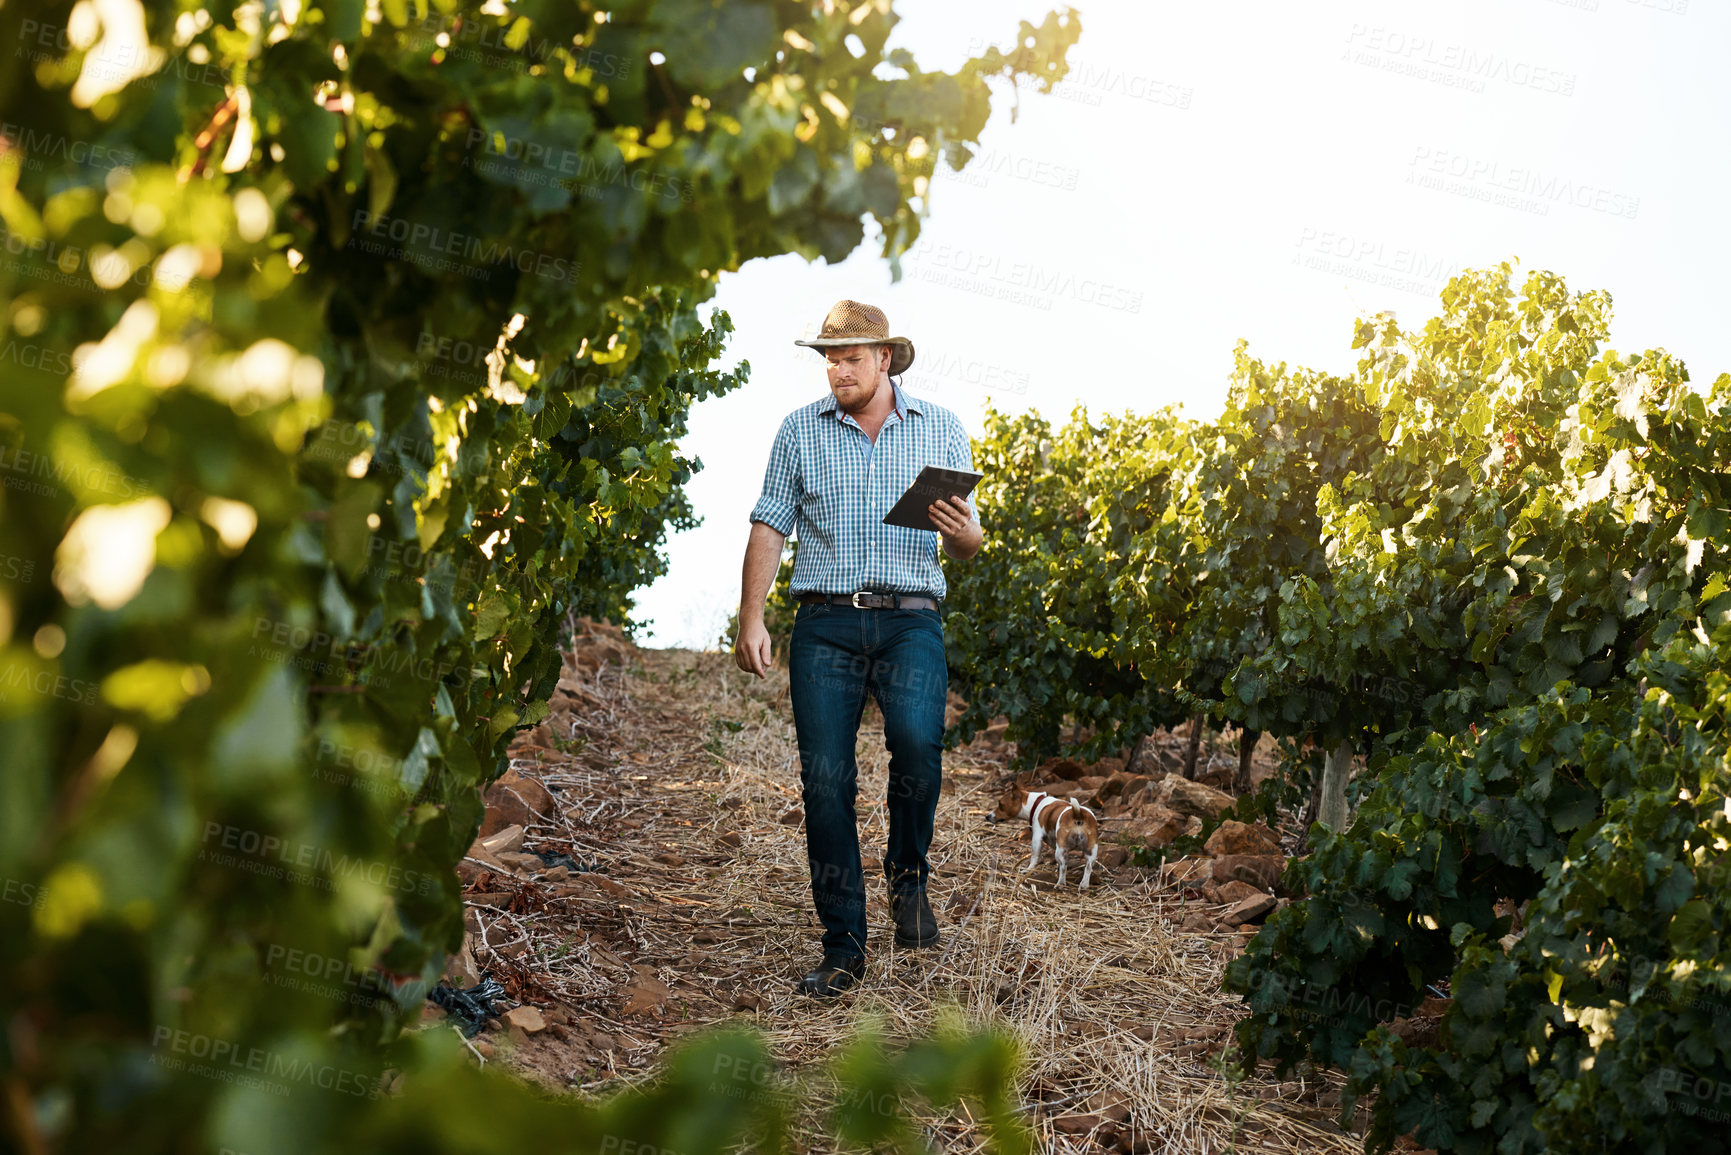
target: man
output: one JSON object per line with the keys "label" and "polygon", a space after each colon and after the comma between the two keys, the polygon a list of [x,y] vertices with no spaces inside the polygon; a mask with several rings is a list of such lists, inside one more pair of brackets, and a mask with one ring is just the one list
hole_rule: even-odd
{"label": "man", "polygon": [[957,497],[928,507],[937,532],[883,525],[882,518],[927,464],[971,470],[970,438],[953,413],[905,393],[895,381],[914,361],[912,342],[890,334],[883,311],[846,299],[832,307],[817,338],[801,343],[826,355],[829,395],[786,416],[774,441],[744,560],[736,664],[761,678],[771,665],[771,647],[762,612],[787,535],[797,527],[799,543],[790,589],[799,602],[789,650],[790,697],[796,725],[813,899],[824,927],[822,960],[799,984],[800,991],[824,997],[840,994],[864,975],[866,954],[865,889],[855,812],[857,731],[868,691],[879,702],[889,754],[889,838],[883,861],[898,945],[921,948],[937,942],[938,929],[925,893],[939,785],[948,673],[938,605],[946,590],[937,547],[956,560],[972,557],[983,541],[978,518],[968,502]]}

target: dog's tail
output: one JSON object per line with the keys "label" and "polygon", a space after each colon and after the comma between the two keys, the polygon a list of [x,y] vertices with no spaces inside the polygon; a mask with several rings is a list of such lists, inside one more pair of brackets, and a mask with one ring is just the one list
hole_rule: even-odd
{"label": "dog's tail", "polygon": [[1090,827],[1095,821],[1092,811],[1080,805],[1073,798],[1068,800],[1070,813],[1069,829],[1065,841],[1066,849],[1085,851],[1090,847]]}

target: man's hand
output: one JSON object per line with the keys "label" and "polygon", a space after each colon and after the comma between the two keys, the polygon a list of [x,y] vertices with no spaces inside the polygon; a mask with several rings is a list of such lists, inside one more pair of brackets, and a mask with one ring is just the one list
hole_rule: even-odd
{"label": "man's hand", "polygon": [[740,623],[734,649],[735,664],[742,670],[763,679],[772,664],[770,637],[762,620]]}
{"label": "man's hand", "polygon": [[982,528],[972,520],[971,506],[963,497],[951,497],[944,502],[934,502],[928,508],[929,514],[940,533],[946,554],[959,560],[970,558],[978,551],[983,540]]}
{"label": "man's hand", "polygon": [[753,522],[742,569],[742,594],[738,618],[739,625],[734,650],[736,665],[742,670],[762,678],[772,666],[770,639],[763,620],[765,602],[780,563],[781,551],[785,541],[784,535],[762,522]]}

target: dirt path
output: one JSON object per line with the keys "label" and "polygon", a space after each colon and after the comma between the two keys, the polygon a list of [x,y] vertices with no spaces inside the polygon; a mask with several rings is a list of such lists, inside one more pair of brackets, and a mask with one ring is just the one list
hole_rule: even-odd
{"label": "dirt path", "polygon": [[[1025,1044],[1022,1092],[1045,1151],[1358,1151],[1359,1139],[1337,1128],[1338,1080],[1228,1082],[1215,1066],[1239,1004],[1217,992],[1219,971],[1244,940],[1238,933],[1180,929],[1213,925],[1153,870],[1125,865],[1097,871],[1091,891],[1053,890],[1051,865],[1022,876],[1027,832],[985,822],[1011,750],[989,738],[948,754],[934,840],[931,897],[945,936],[939,947],[913,952],[894,949],[881,885],[867,903],[874,954],[863,986],[834,1003],[801,998],[792,985],[817,957],[820,928],[811,907],[785,670],[760,682],[738,672],[725,654],[634,650],[604,630],[580,644],[547,723],[519,742],[512,765],[522,779],[489,795],[500,811],[488,825],[527,818],[527,849],[605,868],[603,873],[548,869],[541,859],[480,851],[464,864],[474,964],[506,983],[512,997],[541,1011],[481,1035],[478,1050],[552,1086],[592,1092],[650,1072],[671,1039],[725,1019],[755,1023],[790,1067],[819,1063],[869,1015],[895,1037],[927,1032],[946,1008],[959,1008],[969,1021],[1012,1029]],[[859,743],[861,836],[869,873],[885,841],[886,755],[875,709],[868,708]],[[980,1137],[966,1118],[928,1119],[932,1139],[947,1150],[977,1149]]]}

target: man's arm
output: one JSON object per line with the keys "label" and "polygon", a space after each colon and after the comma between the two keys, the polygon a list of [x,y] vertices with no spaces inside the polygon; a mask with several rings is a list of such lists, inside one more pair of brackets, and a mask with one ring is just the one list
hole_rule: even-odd
{"label": "man's arm", "polygon": [[753,522],[744,560],[742,576],[742,594],[738,617],[738,632],[734,649],[736,664],[741,669],[762,678],[771,666],[771,641],[764,623],[764,610],[767,597],[778,569],[786,536],[764,522]]}
{"label": "man's arm", "polygon": [[980,523],[973,518],[971,506],[965,498],[952,497],[946,502],[934,502],[929,507],[929,514],[939,530],[944,552],[954,559],[965,560],[977,553],[983,541],[983,533]]}
{"label": "man's arm", "polygon": [[[977,553],[983,541],[983,531],[977,515],[968,501],[959,497],[951,497],[947,503],[934,502],[929,507],[929,513],[939,530],[944,552],[951,558],[964,561]],[[973,472],[971,445],[968,435],[959,422],[951,418],[947,446],[949,468]]]}

